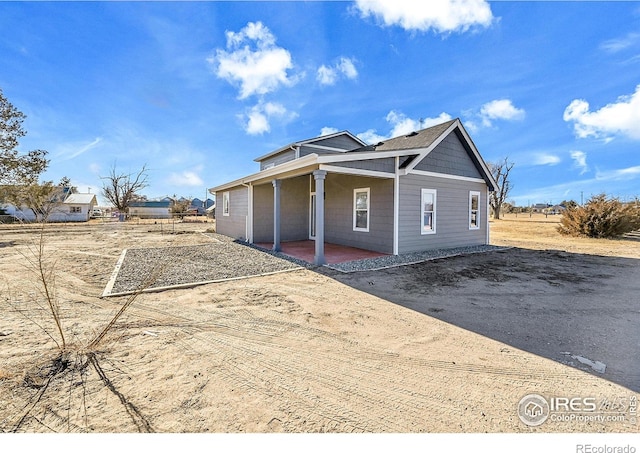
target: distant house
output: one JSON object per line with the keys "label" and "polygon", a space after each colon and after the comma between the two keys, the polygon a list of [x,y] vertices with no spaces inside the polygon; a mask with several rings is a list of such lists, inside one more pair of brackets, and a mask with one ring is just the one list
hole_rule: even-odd
{"label": "distant house", "polygon": [[171,211],[172,201],[170,200],[156,201],[142,201],[130,203],[128,210],[129,217],[136,217],[142,219],[167,219],[171,218]]}
{"label": "distant house", "polygon": [[[51,222],[85,222],[89,220],[91,212],[97,204],[97,200],[95,194],[87,193],[75,193],[69,194],[67,188],[62,188],[54,193],[51,202],[51,209],[46,217],[46,221]],[[19,207],[11,205],[5,205],[4,209],[12,216],[21,221],[31,222],[39,220],[31,209],[25,206]]]}
{"label": "distant house", "polygon": [[216,214],[216,232],[253,243],[273,243],[274,250],[280,250],[281,242],[313,239],[315,243],[315,264],[324,264],[324,242],[396,255],[432,249],[487,244],[489,240],[488,195],[497,186],[494,179],[459,118],[438,125],[368,146],[348,130],[293,143],[257,158],[261,171],[210,189],[222,203]]}
{"label": "distant house", "polygon": [[542,209],[542,213],[549,215],[554,215],[563,214],[566,210],[565,206],[559,205],[555,205]]}

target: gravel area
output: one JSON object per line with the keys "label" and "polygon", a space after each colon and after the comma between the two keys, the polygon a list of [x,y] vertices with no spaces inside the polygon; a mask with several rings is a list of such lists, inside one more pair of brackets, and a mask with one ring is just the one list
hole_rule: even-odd
{"label": "gravel area", "polygon": [[348,273],[350,272],[367,271],[399,266],[418,263],[425,261],[467,254],[479,253],[503,249],[506,247],[485,245],[479,246],[472,246],[432,250],[421,252],[417,252],[400,255],[392,255],[380,257],[328,265],[329,268]]}
{"label": "gravel area", "polygon": [[[315,265],[285,255],[256,247],[250,244],[218,239],[217,242],[204,245],[135,249],[128,249],[111,289],[106,295],[118,294],[132,292],[142,288],[149,289],[239,278],[303,268],[313,268]],[[351,261],[343,263],[327,265],[328,268],[347,273],[361,271],[367,271],[416,263],[446,257],[497,250],[505,247],[485,245],[444,249]]]}
{"label": "gravel area", "polygon": [[128,249],[109,294],[127,293],[143,288],[154,288],[238,278],[285,271],[300,268],[298,263],[234,242],[224,241],[194,246],[187,246],[135,249]]}

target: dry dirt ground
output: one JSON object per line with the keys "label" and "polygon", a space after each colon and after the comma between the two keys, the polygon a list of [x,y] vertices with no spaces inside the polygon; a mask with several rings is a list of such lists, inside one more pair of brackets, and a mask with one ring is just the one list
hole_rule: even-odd
{"label": "dry dirt ground", "polygon": [[[541,218],[509,218],[492,222],[492,244],[516,247],[502,252],[449,258],[391,270],[346,275],[323,269],[302,269],[287,273],[138,295],[97,346],[87,346],[129,299],[125,297],[99,298],[124,248],[187,245],[216,246],[205,232],[212,224],[103,223],[95,220],[85,225],[49,225],[44,233],[45,255],[56,272],[47,277],[59,307],[66,344],[64,355],[59,354],[60,338],[41,293],[37,277],[25,267],[38,243],[38,231],[0,225],[0,432],[162,432],[166,433],[307,432],[399,432],[538,432],[637,433],[638,426],[630,422],[629,402],[637,400],[632,371],[625,377],[602,375],[568,355],[566,364],[557,361],[556,350],[537,345],[546,332],[531,332],[536,341],[524,341],[527,322],[500,328],[502,307],[485,304],[495,294],[512,291],[509,301],[530,308],[531,318],[537,315],[536,294],[547,294],[560,304],[563,292],[576,300],[616,281],[616,276],[637,275],[640,243],[633,240],[610,241],[562,238],[553,231],[555,220]],[[597,398],[599,409],[626,416],[625,420],[609,421],[588,420],[548,421],[537,427],[526,426],[518,417],[517,406],[523,396],[533,393],[549,397]],[[611,323],[635,342],[640,311],[636,298],[627,302]],[[590,317],[605,316],[615,298],[589,309]],[[552,314],[570,326],[570,305]],[[555,323],[551,342],[564,341],[559,324]],[[561,351],[597,361],[580,350]],[[514,329],[518,341],[511,340],[508,333]],[[527,292],[512,292],[525,285]],[[628,362],[638,362],[635,352]]]}

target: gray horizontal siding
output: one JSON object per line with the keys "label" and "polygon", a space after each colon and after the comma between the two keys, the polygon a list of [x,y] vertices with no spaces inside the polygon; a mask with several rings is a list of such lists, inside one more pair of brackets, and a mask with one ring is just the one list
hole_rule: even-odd
{"label": "gray horizontal siding", "polygon": [[[415,175],[411,174],[400,178],[399,228],[398,235],[399,254],[433,249],[486,244],[488,222],[486,218],[487,198],[487,187],[484,183]],[[421,235],[421,189],[437,189],[436,214],[436,234]],[[479,221],[480,228],[476,230],[469,230],[469,191],[480,191]]]}
{"label": "gray horizontal siding", "polygon": [[452,132],[414,168],[418,170],[428,171],[468,177],[482,178],[473,160],[456,134]]}
{"label": "gray horizontal siding", "polygon": [[347,150],[351,150],[362,147],[362,145],[347,135],[343,134],[331,138],[315,141],[314,144],[318,145]]}
{"label": "gray horizontal siding", "polygon": [[[376,251],[384,253],[393,253],[393,180],[336,174],[328,173],[325,183],[325,238],[326,242]],[[353,190],[357,188],[366,188],[370,188],[370,219],[369,232],[353,231]]]}
{"label": "gray horizontal siding", "polygon": [[270,157],[260,161],[260,170],[263,170],[272,164],[276,166],[281,164],[295,159],[295,150],[286,150],[282,152]]}
{"label": "gray horizontal siding", "polygon": [[216,231],[221,234],[232,237],[237,239],[246,240],[246,232],[248,209],[248,188],[244,187],[241,187],[229,190],[229,216],[223,216],[222,205],[223,192],[217,192],[216,197],[220,202],[220,206],[216,216]]}
{"label": "gray horizontal siding", "polygon": [[[294,178],[282,180],[280,204],[281,214],[281,241],[289,241],[306,240],[309,236],[309,230],[310,176],[306,175]],[[257,243],[264,242],[273,242],[274,202],[273,185],[270,183],[254,187],[254,236],[253,240]]]}
{"label": "gray horizontal siding", "polygon": [[389,173],[394,174],[395,170],[395,158],[384,158],[382,159],[371,159],[355,161],[345,162],[339,162],[329,164],[335,166],[349,168],[371,170],[385,172]]}

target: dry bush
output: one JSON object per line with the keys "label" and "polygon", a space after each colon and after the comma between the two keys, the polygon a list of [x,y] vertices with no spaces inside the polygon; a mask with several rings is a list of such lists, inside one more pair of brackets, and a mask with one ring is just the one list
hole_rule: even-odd
{"label": "dry bush", "polygon": [[[7,427],[10,432],[19,432],[28,419],[37,418],[33,415],[45,395],[55,382],[72,382],[74,375],[81,377],[82,392],[86,393],[85,385],[89,369],[94,370],[99,379],[112,393],[116,394],[121,402],[126,408],[138,430],[142,432],[151,432],[152,428],[143,415],[139,413],[115,387],[100,364],[106,343],[113,345],[114,340],[108,338],[116,323],[144,290],[153,284],[162,271],[162,266],[157,266],[148,273],[147,277],[133,293],[128,296],[120,308],[108,321],[100,332],[95,334],[88,343],[76,343],[68,341],[61,313],[60,303],[56,290],[56,272],[60,267],[46,250],[45,223],[40,224],[40,237],[35,243],[27,246],[27,252],[20,252],[24,261],[27,273],[31,276],[36,288],[35,296],[30,302],[36,305],[42,313],[48,313],[42,319],[23,307],[18,301],[13,300],[10,285],[6,287],[7,301],[9,306],[25,317],[36,326],[56,344],[54,351],[43,349],[40,359],[23,371],[22,385],[35,391],[24,408]],[[9,379],[21,374],[0,369],[0,379]],[[84,413],[87,420],[87,407],[78,408]],[[69,396],[73,391],[73,384],[69,384]],[[0,422],[0,432],[5,429]],[[72,423],[67,419],[69,430]]]}
{"label": "dry bush", "polygon": [[637,203],[624,204],[616,198],[608,198],[604,193],[591,198],[585,205],[573,207],[566,210],[557,229],[563,235],[597,238],[613,238],[640,228],[640,209]]}

